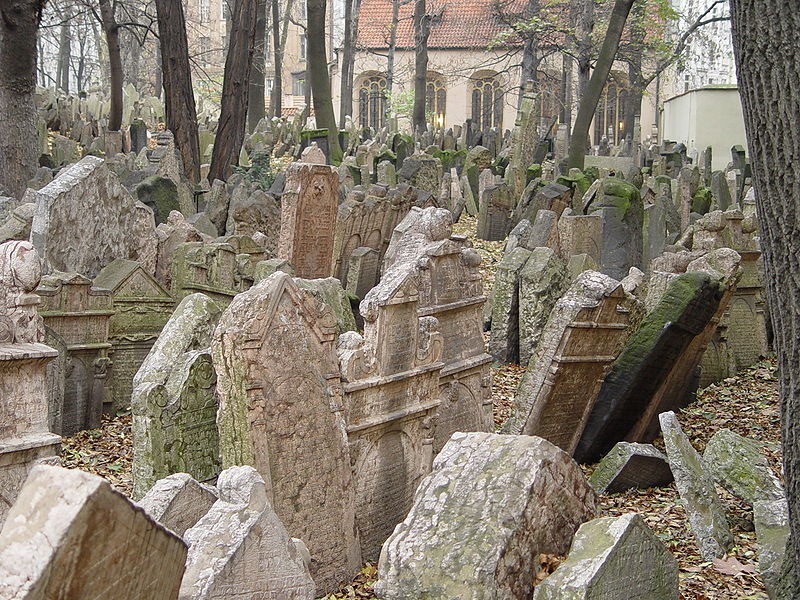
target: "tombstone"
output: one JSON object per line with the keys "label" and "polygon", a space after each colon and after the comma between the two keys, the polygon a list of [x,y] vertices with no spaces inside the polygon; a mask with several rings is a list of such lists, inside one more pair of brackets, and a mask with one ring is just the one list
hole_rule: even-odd
{"label": "tombstone", "polygon": [[558,227],[559,219],[556,212],[544,209],[537,211],[535,220],[532,225],[529,238],[523,246],[533,251],[536,247],[547,247],[559,254],[561,249],[560,233]]}
{"label": "tombstone", "polygon": [[148,138],[147,137],[147,127],[144,121],[140,119],[135,119],[130,123],[131,152],[138,154],[143,148],[147,147]]}
{"label": "tombstone", "polygon": [[511,216],[514,206],[514,202],[509,189],[505,184],[486,186],[480,198],[477,231],[477,238],[492,241],[502,240],[507,236],[511,226]]}
{"label": "tombstone", "polygon": [[240,184],[231,191],[226,224],[226,235],[233,235],[254,237],[258,231],[265,236],[266,243],[263,244],[266,250],[273,252],[277,251],[279,242],[281,205],[276,199],[254,185]]}
{"label": "tombstone", "polygon": [[438,195],[441,185],[443,174],[443,169],[441,161],[437,158],[425,153],[417,152],[406,158],[397,172],[397,178],[399,182],[404,182],[413,187],[427,192],[435,196]]}
{"label": "tombstone", "polygon": [[112,394],[110,372],[111,362],[109,355],[112,348],[109,338],[109,323],[114,311],[110,291],[94,287],[91,280],[76,273],[58,273],[43,277],[37,292],[42,297],[41,312],[45,325],[66,345],[67,361],[64,377],[64,391],[61,435],[71,435],[82,430],[100,427],[100,416],[103,411],[111,412]]}
{"label": "tombstone", "polygon": [[762,453],[760,445],[757,441],[739,435],[726,428],[717,431],[707,442],[703,455],[704,463],[716,482],[733,494],[751,505],[758,501],[780,500],[785,496],[783,488]]}
{"label": "tombstone", "polygon": [[378,281],[379,277],[379,254],[377,250],[367,247],[360,247],[355,249],[350,256],[348,270],[348,275],[346,283],[346,290],[357,298],[363,299],[368,291],[374,287]]}
{"label": "tombstone", "polygon": [[539,553],[564,554],[577,526],[595,514],[595,496],[577,465],[566,454],[541,438],[480,433],[456,433],[435,460],[432,472],[421,482],[410,513],[384,544],[378,566],[377,595],[386,600],[417,598],[468,598],[478,590],[487,598],[526,598],[532,591]]}
{"label": "tombstone", "polygon": [[671,483],[674,479],[665,455],[653,446],[649,444],[618,442],[606,456],[599,463],[590,477],[589,482],[598,493],[612,494],[621,492],[631,489],[645,489],[653,487],[662,487]]}
{"label": "tombstone", "polygon": [[261,248],[256,255],[245,252],[237,252],[232,244],[223,240],[227,238],[219,238],[217,242],[191,242],[182,244],[177,247],[173,256],[171,295],[178,300],[194,293],[204,293],[222,305],[228,305],[235,295],[249,288],[252,284],[255,273],[255,265],[266,256]]}
{"label": "tombstone", "polygon": [[246,465],[228,468],[220,474],[218,486],[219,498],[205,515],[184,536],[189,546],[185,572],[178,597],[182,600],[207,600],[237,597],[264,598],[280,598],[288,600],[312,600],[316,597],[314,584],[305,561],[308,552],[301,540],[291,538],[270,505],[267,488],[264,481],[255,469]]}
{"label": "tombstone", "polygon": [[492,325],[488,346],[489,352],[496,361],[503,363],[518,362],[520,358],[520,319],[519,310],[520,288],[520,275],[531,255],[531,251],[521,247],[517,247],[503,257],[495,270],[495,278],[493,290],[492,313]]}
{"label": "tombstone", "polygon": [[39,257],[29,242],[12,241],[0,245],[0,411],[2,415],[0,422],[0,525],[4,522],[7,514],[32,466],[41,462],[55,464],[59,463],[60,437],[48,431],[48,390],[46,372],[47,364],[58,355],[56,350],[44,344],[44,329],[42,317],[37,314],[36,307],[40,300],[34,292],[41,276]]}
{"label": "tombstone", "polygon": [[666,219],[666,213],[664,207],[656,199],[655,203],[644,206],[643,221],[643,251],[642,264],[649,265],[650,261],[660,255],[664,250],[666,243],[667,234]]}
{"label": "tombstone", "polygon": [[336,320],[330,308],[296,285],[288,274],[277,272],[234,298],[223,314],[211,342],[220,405],[217,416],[223,467],[252,464],[269,483],[270,501],[289,533],[306,540],[312,559],[311,575],[325,594],[351,578],[361,563],[359,543],[355,536],[354,497],[338,366],[334,353]]}
{"label": "tombstone", "polygon": [[787,567],[792,568],[794,563],[791,553],[792,549],[790,538],[788,506],[785,498],[773,500],[758,500],[753,505],[753,518],[758,548],[758,569],[770,598],[782,598],[782,580]]}
{"label": "tombstone", "polygon": [[[191,242],[203,242],[203,237],[194,226],[189,223],[179,211],[171,211],[165,222],[158,225],[156,232],[158,239],[158,255],[156,264],[155,277],[159,284],[168,290],[172,287],[172,274],[175,252],[180,244]],[[216,234],[212,237],[217,238]]]}
{"label": "tombstone", "polygon": [[278,251],[278,257],[288,260],[292,265],[298,277],[309,278],[327,277],[331,275],[335,223],[338,204],[338,176],[330,166],[295,163],[287,169],[286,187],[282,198],[281,227]]}
{"label": "tombstone", "polygon": [[478,205],[476,201],[472,186],[466,176],[462,175],[460,179],[460,184],[464,199],[464,207],[468,215],[473,217],[477,217],[479,213]]}
{"label": "tombstone", "polygon": [[156,481],[173,473],[185,472],[201,482],[212,481],[219,472],[219,444],[216,423],[217,402],[215,398],[216,375],[209,351],[211,337],[222,310],[211,298],[202,294],[193,294],[183,299],[164,326],[162,331],[134,378],[132,385],[131,408],[133,416],[133,498],[141,498]]}
{"label": "tombstone", "polygon": [[529,244],[532,228],[531,224],[527,219],[523,219],[512,229],[507,238],[504,247],[504,255],[508,254],[516,248],[519,247],[527,248],[530,244]]}
{"label": "tombstone", "polygon": [[177,597],[186,558],[186,545],[179,537],[160,526],[102,478],[81,471],[41,465],[32,470],[0,534],[0,596],[7,598],[96,598],[171,600]]}
{"label": "tombstone", "polygon": [[557,217],[561,215],[564,209],[571,206],[572,191],[569,187],[556,183],[548,183],[542,187],[534,186],[531,188],[526,188],[526,192],[517,208],[515,212],[515,218],[526,218],[533,223],[539,210],[550,210],[556,213]]}
{"label": "tombstone", "polygon": [[[113,173],[108,170],[102,159],[89,156],[62,171],[50,184],[32,194],[36,205],[31,231],[31,240],[44,261],[45,272],[59,271],[76,273],[94,278],[102,268],[117,258],[128,258],[148,264],[148,254],[152,253],[155,242],[155,228],[152,212],[136,202]],[[74,240],[84,240],[77,245]]]}
{"label": "tombstone", "polygon": [[725,211],[731,207],[732,203],[731,194],[723,171],[714,171],[711,175],[710,184],[709,186],[715,201],[716,208]]}
{"label": "tombstone", "polygon": [[0,244],[13,240],[27,240],[30,236],[31,226],[36,205],[30,202],[25,202],[14,208],[7,217],[4,222],[0,224]]}
{"label": "tombstone", "polygon": [[353,331],[357,330],[355,317],[349,296],[338,279],[329,276],[329,278],[308,280],[298,278],[294,280],[295,284],[304,291],[309,293],[318,301],[326,305],[333,313],[335,321],[335,332],[337,336],[347,331]]}
{"label": "tombstone", "polygon": [[156,225],[166,222],[171,211],[180,211],[180,206],[178,198],[178,187],[170,178],[153,175],[144,180],[136,186],[135,191],[138,200],[153,210]]}
{"label": "tombstone", "polygon": [[632,312],[636,307],[636,300],[625,292],[621,284],[608,276],[592,271],[582,273],[555,306],[541,338],[536,354],[531,358],[514,400],[514,414],[503,426],[504,433],[539,435],[572,454],[575,450],[593,406],[606,370],[616,358],[629,334],[628,327]]}
{"label": "tombstone", "polygon": [[167,291],[137,262],[124,259],[118,259],[105,267],[94,280],[94,287],[110,291],[114,313],[109,320],[109,340],[112,346],[109,356],[113,364],[111,371],[112,412],[126,410],[130,404],[133,379],[172,313],[175,303]]}
{"label": "tombstone", "polygon": [[183,537],[185,532],[196,524],[211,508],[218,498],[216,489],[198,482],[186,473],[175,473],[157,481],[151,489],[137,503],[149,516],[162,525],[179,536]]}
{"label": "tombstone", "polygon": [[601,216],[596,214],[589,215],[573,214],[572,209],[565,209],[558,221],[558,235],[560,246],[560,254],[565,260],[574,255],[584,254],[590,257],[595,264],[602,264],[602,250],[604,242],[603,233],[603,221]]}
{"label": "tombstone", "polygon": [[577,598],[588,600],[626,600],[634,598],[653,600],[675,600],[679,597],[678,580],[678,563],[671,553],[637,513],[628,513],[618,517],[607,517],[595,519],[581,525],[576,533],[566,560],[550,575],[537,586],[533,595],[533,600],[565,600]]}
{"label": "tombstone", "polygon": [[672,411],[659,414],[668,459],[676,484],[701,556],[703,560],[710,561],[724,556],[734,543],[728,526],[723,507],[714,487],[714,481],[704,468],[701,457],[693,447],[681,428],[674,413]]}

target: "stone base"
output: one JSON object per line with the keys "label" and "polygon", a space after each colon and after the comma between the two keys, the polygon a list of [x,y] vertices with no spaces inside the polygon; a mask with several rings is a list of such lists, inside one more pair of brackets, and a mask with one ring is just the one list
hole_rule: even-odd
{"label": "stone base", "polygon": [[47,432],[26,435],[25,437],[5,440],[0,441],[0,528],[5,521],[7,515],[28,475],[31,468],[37,464],[61,465],[59,455],[61,443],[61,437],[55,434]]}

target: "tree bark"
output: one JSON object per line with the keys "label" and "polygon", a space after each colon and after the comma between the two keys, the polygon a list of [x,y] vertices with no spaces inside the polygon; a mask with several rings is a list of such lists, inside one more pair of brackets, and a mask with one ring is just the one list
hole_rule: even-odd
{"label": "tree bark", "polygon": [[231,20],[231,32],[229,36],[229,46],[225,66],[220,114],[208,179],[211,183],[216,179],[227,180],[238,161],[245,133],[248,102],[248,89],[255,43],[257,0],[236,0]]}
{"label": "tree bark", "polygon": [[329,72],[325,45],[326,0],[307,0],[307,71],[310,77],[310,81],[317,127],[328,129],[328,145],[331,162],[338,165],[342,158],[342,151],[339,144],[337,127],[333,107]]}
{"label": "tree bark", "polygon": [[353,90],[354,72],[355,42],[357,31],[359,4],[359,0],[345,0],[345,24],[343,44],[340,95],[340,119],[339,124],[341,129],[345,128],[347,115],[352,116],[353,108]]}
{"label": "tree bark", "polygon": [[570,141],[568,160],[568,167],[583,169],[590,126],[601,95],[607,81],[620,41],[626,20],[634,0],[616,0],[609,20],[608,29],[593,72],[586,91],[579,101],[579,108],[576,117]]}
{"label": "tree bark", "polygon": [[265,104],[265,54],[267,7],[267,0],[258,0],[256,26],[256,43],[253,58],[253,70],[249,86],[248,119],[248,131],[253,132],[259,122],[266,115]]}
{"label": "tree bark", "polygon": [[200,162],[197,119],[189,59],[185,20],[181,0],[156,0],[156,6],[159,30],[161,69],[163,80],[166,125],[172,132],[183,163],[184,173],[191,182],[198,183],[200,176]]}
{"label": "tree bark", "polygon": [[578,81],[577,92],[577,100],[579,105],[589,85],[592,54],[592,40],[591,36],[594,26],[595,21],[594,8],[594,0],[582,0],[580,12],[578,16],[576,27],[577,46],[576,59],[578,70],[577,77]]}
{"label": "tree bark", "polygon": [[0,3],[0,186],[9,194],[20,199],[27,186],[27,182],[34,176],[38,166],[37,115],[34,97],[36,86],[37,52],[37,33],[45,0],[13,0]]}
{"label": "tree bark", "polygon": [[274,53],[273,52],[274,70],[273,87],[271,93],[271,112],[273,117],[280,117],[282,113],[282,57],[283,49],[281,41],[280,0],[271,0],[272,22],[272,34]]}
{"label": "tree bark", "polygon": [[57,78],[57,84],[64,92],[69,93],[70,89],[70,79],[71,47],[72,38],[71,31],[71,6],[68,5],[61,16],[62,20],[59,44],[59,56]]}
{"label": "tree bark", "polygon": [[102,23],[108,50],[111,96],[108,130],[113,131],[119,131],[122,123],[122,99],[123,73],[119,37],[119,28],[114,13],[114,7],[110,0],[99,0]]}
{"label": "tree bark", "polygon": [[425,112],[426,104],[427,71],[428,59],[427,43],[430,31],[430,19],[426,7],[426,0],[415,0],[414,17],[415,45],[416,43],[415,57],[414,98],[412,119],[413,131],[427,131],[427,125]]}
{"label": "tree bark", "polygon": [[[800,581],[800,502],[800,278],[800,213],[797,208],[800,195],[800,179],[797,175],[797,165],[800,160],[800,61],[800,17],[794,0],[731,0],[730,4],[735,58],[754,183],[762,251],[764,258],[768,304],[774,332],[774,343],[779,369],[783,462],[791,535],[794,542],[794,556],[785,557],[794,565],[795,581]],[[791,597],[798,597],[796,588]]]}
{"label": "tree bark", "polygon": [[392,0],[392,12],[388,43],[386,77],[386,89],[385,93],[387,97],[388,101],[384,103],[384,121],[388,122],[392,101],[393,82],[397,32],[399,20],[399,9],[401,0]]}

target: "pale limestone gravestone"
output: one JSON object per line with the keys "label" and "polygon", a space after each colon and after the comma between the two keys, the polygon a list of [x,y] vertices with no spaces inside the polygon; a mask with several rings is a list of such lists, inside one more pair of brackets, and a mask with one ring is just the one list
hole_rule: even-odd
{"label": "pale limestone gravestone", "polygon": [[630,513],[617,517],[606,517],[592,520],[580,526],[576,534],[566,560],[536,588],[533,596],[534,600],[628,600],[634,598],[653,600],[675,600],[679,598],[677,561],[637,513]]}
{"label": "pale limestone gravestone", "polygon": [[158,254],[156,266],[155,277],[162,286],[168,290],[172,285],[172,266],[175,252],[180,244],[191,242],[203,242],[203,238],[193,225],[189,224],[180,212],[172,210],[165,221],[159,224],[156,230],[158,241]]}
{"label": "pale limestone gravestone", "polygon": [[715,480],[729,491],[751,505],[758,501],[778,500],[785,497],[784,490],[762,453],[760,445],[757,441],[742,436],[728,429],[721,429],[710,438],[703,453],[703,460]]}
{"label": "pale limestone gravestone", "polygon": [[360,247],[355,249],[350,256],[347,275],[346,286],[346,290],[357,298],[363,299],[368,291],[374,287],[378,280],[380,267],[379,260],[379,254],[377,250],[367,247]]}
{"label": "pale limestone gravestone", "polygon": [[181,600],[219,600],[237,597],[260,598],[279,598],[289,600],[312,600],[316,597],[314,584],[306,562],[308,552],[302,541],[290,537],[270,505],[267,488],[264,481],[254,468],[247,466],[229,467],[220,474],[218,485],[219,498],[205,515],[184,536],[189,548],[184,575],[179,596]]}
{"label": "pale limestone gravestone", "polygon": [[219,443],[216,423],[217,401],[215,397],[216,375],[209,351],[213,332],[221,315],[221,308],[210,298],[202,294],[194,294],[182,300],[166,324],[133,380],[131,403],[133,422],[133,462],[134,498],[141,498],[156,481],[172,473],[185,472],[200,481],[211,481],[220,472]]}
{"label": "pale limestone gravestone", "polygon": [[325,165],[316,165],[301,163],[294,163],[287,168],[285,189],[281,201],[281,228],[278,247],[278,257],[288,260],[294,268],[297,276],[310,279],[330,276],[333,252],[334,230],[338,205],[338,175],[334,169]]}
{"label": "pale limestone gravestone", "polygon": [[602,218],[596,214],[587,215],[573,214],[571,209],[566,209],[558,221],[558,231],[561,256],[566,260],[572,255],[586,254],[597,264],[601,264],[602,259],[601,255],[603,242],[603,227]]}
{"label": "pale limestone gravestone", "polygon": [[674,479],[665,455],[653,446],[649,444],[618,442],[606,456],[599,463],[588,481],[597,492],[610,494],[625,491],[629,489],[644,489],[668,485]]}
{"label": "pale limestone gravestone", "polygon": [[693,447],[681,428],[673,411],[659,414],[659,416],[669,463],[693,533],[696,539],[700,553],[704,560],[710,561],[724,556],[734,543],[721,502],[716,492],[713,479],[706,470],[701,457]]}
{"label": "pale limestone gravestone", "polygon": [[41,465],[32,470],[0,534],[0,597],[31,600],[58,598],[114,598],[122,600],[174,600],[177,596],[186,558],[186,546],[181,539],[158,524],[102,478],[79,471]]}
{"label": "pale limestone gravestone", "polygon": [[298,287],[314,296],[319,301],[326,305],[333,313],[336,322],[335,331],[337,336],[347,331],[355,331],[357,327],[350,300],[340,281],[332,277],[321,279],[307,279],[295,278],[294,282]]}
{"label": "pale limestone gravestone", "polygon": [[324,165],[327,164],[327,160],[323,151],[317,144],[316,142],[313,142],[302,151],[299,162],[303,163]]}
{"label": "pale limestone gravestone", "polygon": [[495,185],[489,185],[483,191],[480,197],[480,201],[476,236],[480,239],[492,241],[504,240],[512,226],[511,217],[515,201],[506,185],[502,183]]}
{"label": "pale limestone gravestone", "polygon": [[36,307],[40,300],[34,292],[41,278],[41,266],[38,255],[29,242],[12,241],[0,245],[0,416],[0,520],[2,524],[32,466],[38,463],[58,464],[58,453],[60,449],[60,437],[48,431],[48,392],[46,372],[47,364],[57,356],[57,351],[44,344],[44,332],[43,319],[37,313]]}
{"label": "pale limestone gravestone", "polygon": [[620,283],[608,276],[592,271],[587,271],[580,275],[562,298],[557,301],[543,333],[535,356],[531,358],[514,400],[514,413],[504,426],[504,432],[542,436],[571,454],[577,446],[607,369],[616,358],[628,337],[632,310],[637,311],[636,299],[624,290]]}
{"label": "pale limestone gravestone", "polygon": [[137,503],[149,515],[160,524],[182,537],[187,530],[195,525],[211,508],[218,498],[215,488],[199,483],[187,473],[175,473],[159,480]]}
{"label": "pale limestone gravestone", "polygon": [[770,598],[783,598],[780,593],[782,575],[788,563],[792,564],[790,538],[788,506],[785,498],[773,500],[759,500],[753,503],[753,518],[758,548],[758,568]]}
{"label": "pale limestone gravestone", "polygon": [[102,268],[117,258],[129,258],[150,265],[155,241],[155,223],[152,211],[136,201],[99,157],[89,156],[62,171],[51,183],[33,194],[36,205],[31,232],[31,240],[44,260],[45,272],[59,271],[76,272],[89,277],[95,277]]}
{"label": "pale limestone gravestone", "polygon": [[321,591],[326,592],[349,580],[360,564],[360,548],[355,534],[353,485],[338,364],[334,353],[336,319],[331,309],[311,294],[299,288],[288,274],[277,272],[248,290],[236,296],[221,317],[212,341],[212,351],[220,403],[217,419],[223,468],[234,465],[253,465],[267,482],[273,507],[291,535],[302,538],[307,544],[312,558],[311,572]]}
{"label": "pale limestone gravestone", "polygon": [[13,240],[27,240],[30,236],[31,226],[36,205],[32,202],[26,201],[13,209],[10,213],[0,225],[0,243]]}
{"label": "pale limestone gravestone", "polygon": [[519,302],[520,286],[520,275],[531,255],[531,251],[523,247],[518,246],[504,256],[496,268],[494,285],[492,293],[492,324],[488,347],[490,353],[495,360],[502,363],[518,362],[520,358]]}
{"label": "pale limestone gravestone", "polygon": [[435,460],[432,471],[419,485],[411,511],[383,546],[375,589],[378,597],[387,600],[415,598],[445,599],[474,597],[477,589],[486,598],[530,598],[539,553],[564,554],[577,527],[595,515],[595,496],[577,465],[565,453],[541,438],[522,436],[505,436],[487,433],[456,433]]}

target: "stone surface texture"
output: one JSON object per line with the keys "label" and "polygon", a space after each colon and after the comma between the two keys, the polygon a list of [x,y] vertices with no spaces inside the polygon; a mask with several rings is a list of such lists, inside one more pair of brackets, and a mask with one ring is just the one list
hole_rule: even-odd
{"label": "stone surface texture", "polygon": [[618,442],[606,456],[599,463],[590,477],[589,482],[598,493],[617,493],[631,489],[645,489],[653,487],[661,487],[667,485],[673,481],[673,476],[665,455],[653,446],[649,444]]}

